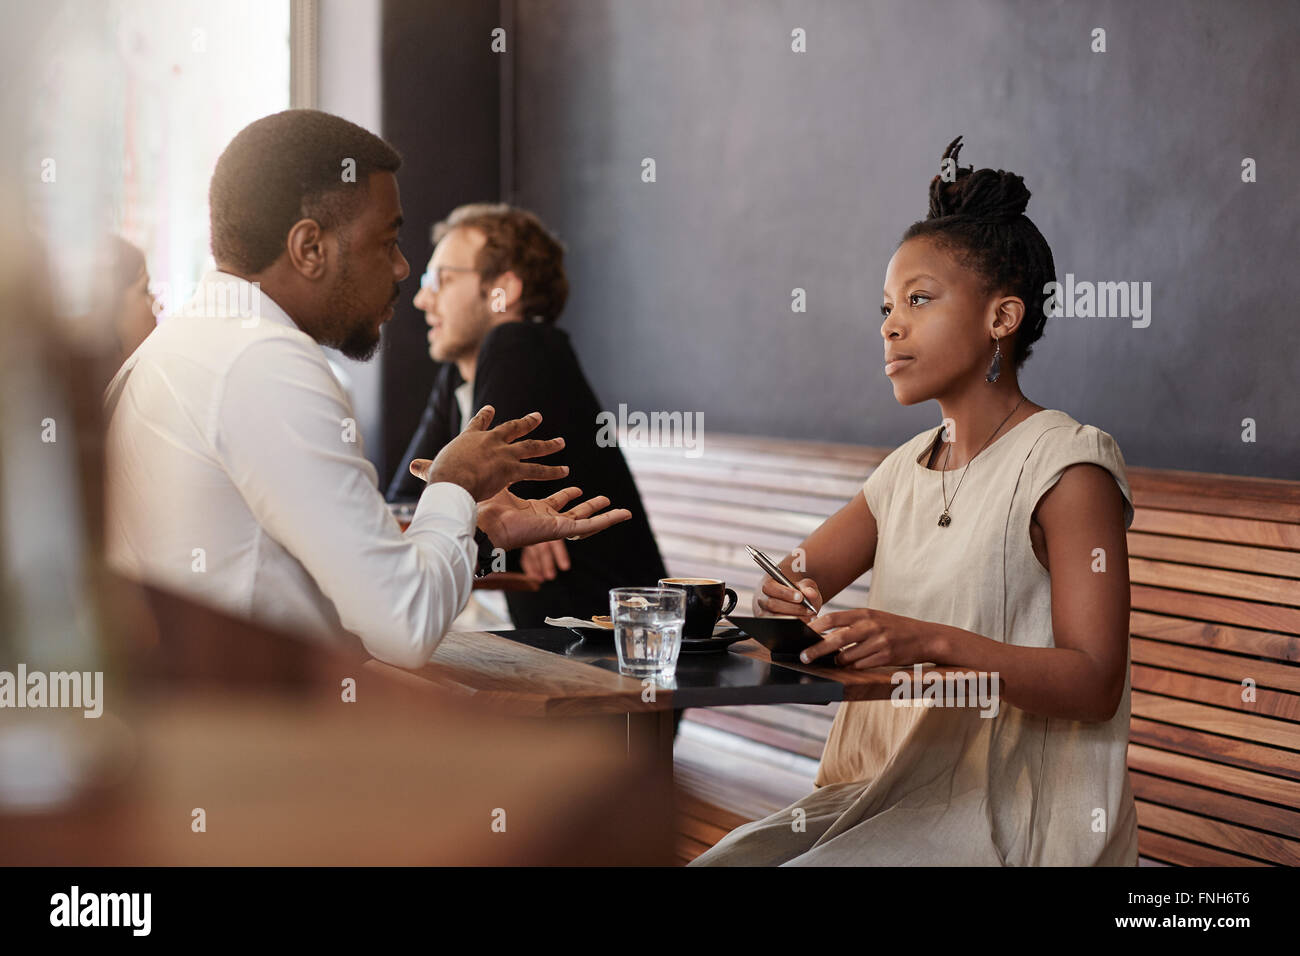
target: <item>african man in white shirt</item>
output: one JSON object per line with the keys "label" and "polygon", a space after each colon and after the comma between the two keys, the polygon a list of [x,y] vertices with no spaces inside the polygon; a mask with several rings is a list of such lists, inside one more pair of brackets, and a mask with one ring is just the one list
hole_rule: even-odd
{"label": "african man in white shirt", "polygon": [[107,389],[107,560],[119,572],[269,624],[332,642],[354,634],[375,658],[404,667],[426,664],[493,551],[599,532],[631,516],[599,496],[569,507],[582,493],[573,487],[539,500],[521,499],[507,490],[515,481],[563,478],[568,468],[528,461],[560,451],[564,441],[523,439],[542,421],[537,413],[493,427],[489,405],[435,459],[411,464],[426,483],[408,529],[403,535],[377,486],[377,472],[365,457],[348,398],[328,366],[322,345],[361,361],[372,357],[410,267],[397,246],[402,217],[395,173],[402,160],[388,143],[356,125],[317,110],[289,110],[255,121],[238,134],[219,158],[210,186],[212,249],[218,270],[205,276],[190,304],[160,325],[123,365]]}

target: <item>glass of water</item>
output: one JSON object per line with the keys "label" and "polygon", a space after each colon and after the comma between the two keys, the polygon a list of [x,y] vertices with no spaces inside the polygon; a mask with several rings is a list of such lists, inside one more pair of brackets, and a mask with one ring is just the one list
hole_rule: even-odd
{"label": "glass of water", "polygon": [[640,678],[652,677],[668,680],[674,679],[685,613],[686,592],[681,589],[666,587],[648,588],[617,588],[610,591],[611,616],[614,626],[620,673]]}

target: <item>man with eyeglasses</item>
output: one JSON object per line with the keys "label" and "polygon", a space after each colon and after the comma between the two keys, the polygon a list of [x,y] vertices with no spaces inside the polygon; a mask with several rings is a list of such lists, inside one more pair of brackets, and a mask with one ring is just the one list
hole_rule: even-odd
{"label": "man with eyeglasses", "polygon": [[[536,409],[544,418],[534,437],[565,436],[564,462],[570,466],[568,480],[583,487],[599,488],[615,507],[630,510],[633,518],[596,536],[577,541],[547,541],[509,553],[507,568],[525,572],[542,583],[538,592],[506,592],[510,616],[517,627],[541,627],[548,616],[608,614],[608,590],[616,586],[654,586],[666,573],[633,478],[619,447],[597,444],[597,415],[602,409],[582,370],[567,334],[555,325],[569,295],[561,244],[532,213],[502,204],[473,204],[459,207],[433,229],[434,250],[414,303],[426,316],[430,357],[443,363],[417,431],[402,460],[429,459],[460,433],[473,408],[489,403],[506,418]],[[420,483],[401,467],[386,492],[390,501],[406,500],[418,493]],[[556,490],[544,481],[531,485],[537,495]]]}

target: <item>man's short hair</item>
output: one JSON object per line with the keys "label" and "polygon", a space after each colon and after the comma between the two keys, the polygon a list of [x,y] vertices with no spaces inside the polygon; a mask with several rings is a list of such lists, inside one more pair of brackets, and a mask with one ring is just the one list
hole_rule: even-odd
{"label": "man's short hair", "polygon": [[532,212],[500,203],[475,203],[459,206],[444,220],[433,226],[432,238],[435,245],[448,233],[457,228],[475,228],[485,235],[486,241],[476,258],[475,266],[483,284],[507,271],[513,271],[522,282],[523,288],[520,301],[523,317],[552,323],[557,321],[567,301],[569,286],[564,266],[564,246]]}
{"label": "man's short hair", "polygon": [[232,266],[245,273],[257,273],[271,265],[285,249],[289,230],[297,222],[310,217],[324,229],[338,229],[356,219],[364,205],[371,173],[397,171],[402,159],[393,147],[378,136],[342,118],[318,110],[293,109],[262,117],[240,131],[221,154],[211,180],[209,195],[212,252],[219,266]]}

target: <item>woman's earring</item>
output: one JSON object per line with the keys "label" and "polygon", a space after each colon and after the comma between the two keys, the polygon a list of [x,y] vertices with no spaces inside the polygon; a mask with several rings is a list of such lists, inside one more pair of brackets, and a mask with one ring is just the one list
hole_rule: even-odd
{"label": "woman's earring", "polygon": [[992,383],[997,382],[1000,372],[1001,357],[1000,350],[1000,341],[995,337],[995,354],[992,360],[986,377],[986,381]]}

